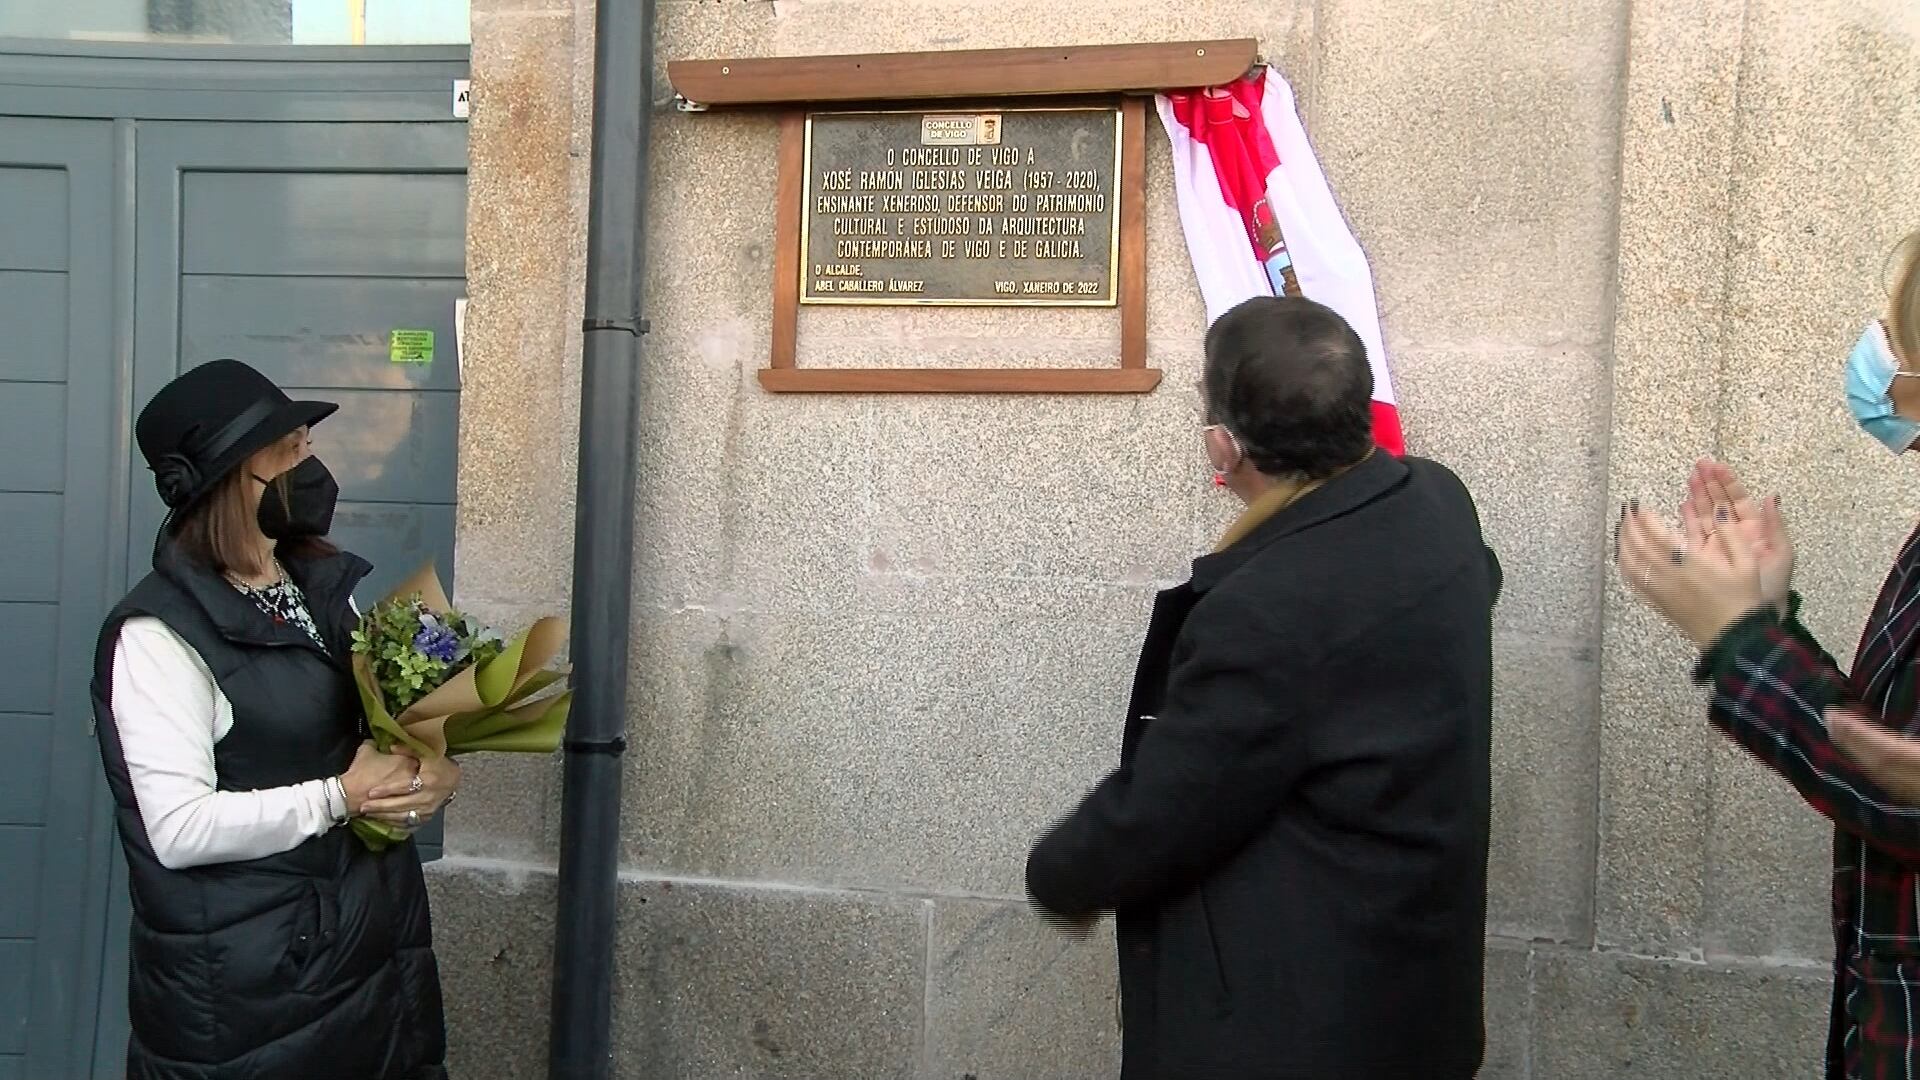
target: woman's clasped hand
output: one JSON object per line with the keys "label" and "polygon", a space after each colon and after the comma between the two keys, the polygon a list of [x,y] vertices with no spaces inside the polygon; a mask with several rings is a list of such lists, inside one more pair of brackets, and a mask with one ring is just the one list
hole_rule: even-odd
{"label": "woman's clasped hand", "polygon": [[418,770],[418,760],[406,755],[381,753],[370,740],[361,743],[350,766],[340,779],[346,794],[349,813],[357,815],[367,812],[370,803],[397,789],[403,792],[409,788]]}
{"label": "woman's clasped hand", "polygon": [[382,753],[371,740],[361,743],[350,767],[340,778],[350,813],[413,829],[431,819],[452,798],[460,778],[460,766],[444,756],[417,757],[404,746],[396,746],[391,753]]}
{"label": "woman's clasped hand", "polygon": [[433,817],[451,799],[460,779],[460,767],[450,758],[443,756],[413,757],[404,746],[395,746],[392,756],[411,763],[408,774],[383,783],[373,789],[361,811],[365,816],[414,829]]}

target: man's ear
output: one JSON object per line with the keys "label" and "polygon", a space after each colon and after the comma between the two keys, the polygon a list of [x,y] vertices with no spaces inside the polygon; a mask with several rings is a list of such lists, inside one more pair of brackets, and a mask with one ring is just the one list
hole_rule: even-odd
{"label": "man's ear", "polygon": [[1224,462],[1227,467],[1220,471],[1230,471],[1239,465],[1243,456],[1237,442],[1224,427],[1214,426],[1205,430],[1205,439],[1209,462],[1217,468]]}

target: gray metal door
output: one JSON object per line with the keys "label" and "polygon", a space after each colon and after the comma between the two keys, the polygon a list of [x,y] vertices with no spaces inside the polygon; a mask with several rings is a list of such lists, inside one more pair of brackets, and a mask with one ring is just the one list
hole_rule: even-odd
{"label": "gray metal door", "polygon": [[[143,401],[181,371],[224,356],[247,360],[287,389],[341,402],[341,411],[315,430],[315,448],[339,478],[344,495],[333,538],[377,567],[357,596],[369,603],[430,558],[451,575],[459,378],[455,349],[454,305],[464,294],[466,129],[457,124],[326,124],[142,123],[138,132],[135,401]],[[136,486],[131,566],[144,567],[163,509],[149,487]]]}
{"label": "gray metal door", "polygon": [[109,857],[97,838],[109,819],[100,799],[99,760],[90,730],[90,659],[101,616],[122,586],[124,507],[125,460],[117,451],[116,429],[124,422],[126,378],[112,339],[114,127],[106,121],[0,118],[0,645],[6,649],[6,690],[0,701],[0,945],[0,1080],[83,1075],[87,1060],[74,1054],[91,1045],[107,893]]}
{"label": "gray metal door", "polygon": [[[0,644],[8,649],[9,692],[0,701],[0,898],[0,1080],[121,1076],[125,1044],[126,886],[90,726],[87,694],[94,634],[109,605],[150,567],[151,542],[163,512],[129,436],[134,410],[179,371],[225,355],[250,361],[288,389],[341,401],[342,411],[316,431],[316,445],[343,485],[333,538],[376,563],[359,599],[367,602],[430,557],[451,583],[459,381],[453,311],[464,290],[466,129],[451,116],[451,80],[465,77],[464,49],[382,50],[378,59],[305,49],[282,57],[175,49],[160,57],[97,56],[0,51],[0,114],[0,134]],[[421,834],[424,858],[438,857],[438,831]]]}

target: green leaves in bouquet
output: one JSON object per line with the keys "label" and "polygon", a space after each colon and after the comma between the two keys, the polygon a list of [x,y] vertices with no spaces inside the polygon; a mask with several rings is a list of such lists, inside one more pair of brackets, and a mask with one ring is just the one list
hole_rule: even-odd
{"label": "green leaves in bouquet", "polygon": [[470,664],[485,664],[500,656],[507,644],[497,633],[458,611],[435,613],[426,607],[418,593],[376,605],[352,634],[352,651],[369,656],[373,673],[389,713],[397,715],[435,690]]}
{"label": "green leaves in bouquet", "polygon": [[459,611],[448,612],[447,620],[460,644],[457,659],[462,666],[468,664],[485,665],[502,655],[508,644],[499,633]]}
{"label": "green leaves in bouquet", "polygon": [[416,595],[400,602],[377,605],[353,637],[354,651],[368,654],[372,660],[374,674],[389,709],[395,712],[402,711],[446,680],[450,666],[444,661],[428,655],[414,644],[422,633],[421,616],[430,616]]}

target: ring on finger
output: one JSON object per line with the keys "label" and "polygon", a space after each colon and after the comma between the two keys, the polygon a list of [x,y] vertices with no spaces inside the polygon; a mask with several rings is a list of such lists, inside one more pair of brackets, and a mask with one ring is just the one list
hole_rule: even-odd
{"label": "ring on finger", "polygon": [[411,794],[420,792],[424,786],[424,780],[417,772],[412,778],[407,791]]}
{"label": "ring on finger", "polygon": [[420,816],[418,810],[408,810],[406,814],[406,823],[409,828],[417,828],[420,822]]}

